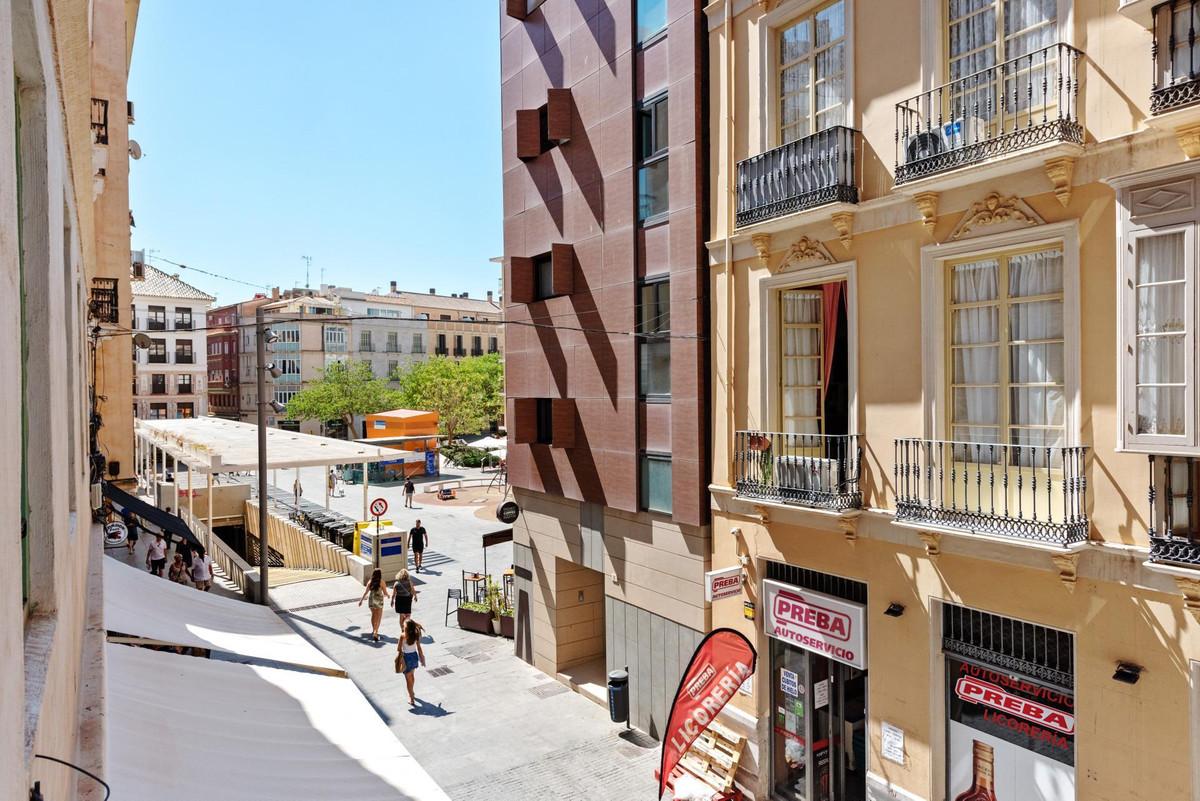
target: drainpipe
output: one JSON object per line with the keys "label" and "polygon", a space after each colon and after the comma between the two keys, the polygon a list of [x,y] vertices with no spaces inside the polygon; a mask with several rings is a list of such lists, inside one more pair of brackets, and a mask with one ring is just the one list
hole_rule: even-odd
{"label": "drainpipe", "polygon": [[[735,80],[733,8],[733,0],[725,0],[725,20],[726,102],[726,157],[727,161],[725,187],[727,207],[725,244],[726,298],[726,388],[727,396],[726,411],[727,419],[726,446],[730,447],[735,440],[735,343],[735,278],[732,235],[734,230],[736,195],[730,191],[734,184],[735,158]],[[733,486],[732,463],[732,453],[728,451],[725,466],[729,485]]]}

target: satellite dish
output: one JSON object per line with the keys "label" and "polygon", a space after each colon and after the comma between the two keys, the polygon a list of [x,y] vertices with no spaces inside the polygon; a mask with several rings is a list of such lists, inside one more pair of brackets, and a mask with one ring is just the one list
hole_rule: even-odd
{"label": "satellite dish", "polygon": [[133,345],[137,348],[142,349],[148,349],[152,344],[152,339],[147,334],[138,332],[132,338]]}
{"label": "satellite dish", "polygon": [[142,150],[140,146],[135,140],[131,139],[129,141],[129,155],[135,160],[142,158]]}

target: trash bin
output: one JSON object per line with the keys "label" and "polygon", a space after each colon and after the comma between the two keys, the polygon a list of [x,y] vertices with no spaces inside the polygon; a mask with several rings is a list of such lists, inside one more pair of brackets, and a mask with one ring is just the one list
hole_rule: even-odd
{"label": "trash bin", "polygon": [[629,715],[629,698],[628,675],[627,670],[614,670],[609,672],[607,682],[610,719],[616,723],[627,723]]}

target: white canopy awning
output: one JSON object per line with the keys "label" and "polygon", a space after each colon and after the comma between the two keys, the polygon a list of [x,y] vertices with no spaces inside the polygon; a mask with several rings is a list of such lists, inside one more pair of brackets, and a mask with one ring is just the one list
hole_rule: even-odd
{"label": "white canopy awning", "polygon": [[[258,429],[256,425],[212,417],[182,419],[138,420],[135,425],[137,438],[165,451],[197,472],[253,471],[258,469]],[[294,432],[276,428],[267,428],[267,469],[375,462],[394,458],[395,450],[355,442]]]}
{"label": "white canopy awning", "polygon": [[262,801],[325,801],[336,798],[363,801],[446,801],[450,799],[396,738],[351,680],[289,670],[190,657],[109,643],[106,647],[107,749],[106,774],[114,799],[125,801],[211,801],[223,798]]}
{"label": "white canopy awning", "polygon": [[179,585],[110,558],[104,558],[104,618],[106,631],[155,642],[209,649],[238,656],[305,667],[335,675],[346,675],[341,667],[284,623],[270,608],[200,591],[190,586]]}

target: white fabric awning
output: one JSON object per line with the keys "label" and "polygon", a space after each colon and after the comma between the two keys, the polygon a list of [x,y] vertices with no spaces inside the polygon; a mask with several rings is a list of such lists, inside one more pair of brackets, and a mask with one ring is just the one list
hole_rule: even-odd
{"label": "white fabric awning", "polygon": [[[136,437],[163,450],[198,472],[253,471],[258,469],[258,425],[211,417],[185,419],[139,420],[135,423]],[[375,462],[393,458],[395,450],[349,441],[294,432],[276,428],[267,428],[267,469]]]}
{"label": "white fabric awning", "polygon": [[253,799],[257,801],[327,801],[334,798],[361,801],[446,801],[450,800],[386,726],[351,680],[289,670],[197,658],[109,643],[106,647],[107,747],[106,774],[114,799],[125,801],[212,801],[216,799]]}
{"label": "white fabric awning", "polygon": [[346,675],[341,667],[288,626],[268,607],[230,599],[171,582],[108,557],[104,561],[104,618],[106,631],[162,643],[209,649],[243,657],[301,666],[336,675]]}

